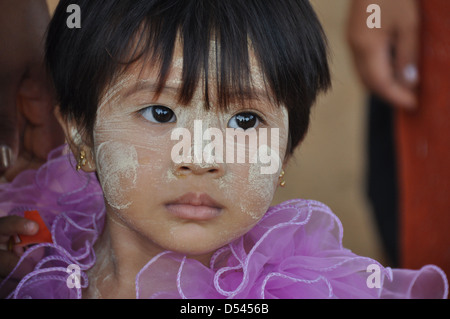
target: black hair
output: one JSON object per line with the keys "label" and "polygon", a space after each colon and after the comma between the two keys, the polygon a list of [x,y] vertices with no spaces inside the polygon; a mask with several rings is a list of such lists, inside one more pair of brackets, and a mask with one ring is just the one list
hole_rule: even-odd
{"label": "black hair", "polygon": [[[211,40],[216,40],[217,69],[216,82],[218,105],[223,108],[234,98],[244,99],[248,91],[250,80],[249,49],[253,50],[273,99],[278,103],[286,106],[289,114],[289,155],[303,138],[309,125],[310,110],[319,92],[328,89],[330,85],[326,38],[319,22],[308,0],[98,0],[60,0],[49,27],[46,45],[46,59],[54,85],[62,116],[73,118],[86,132],[92,132],[98,105],[107,87],[134,62],[149,58],[159,70],[158,94],[162,91],[171,66],[176,39],[181,39],[183,44],[183,60],[182,83],[179,96],[180,103],[188,103],[192,98],[201,76],[204,75],[205,105],[209,108],[208,64]],[[67,8],[70,4],[78,4],[81,10],[81,28],[68,28],[66,22],[68,17]]]}

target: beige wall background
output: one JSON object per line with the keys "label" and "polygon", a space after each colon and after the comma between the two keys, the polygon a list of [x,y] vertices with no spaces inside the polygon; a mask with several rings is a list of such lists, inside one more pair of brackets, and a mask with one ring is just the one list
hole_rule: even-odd
{"label": "beige wall background", "polygon": [[[366,120],[365,95],[354,70],[350,53],[346,44],[345,30],[348,0],[311,0],[328,37],[331,51],[331,64],[333,87],[329,93],[320,97],[312,112],[311,125],[309,133],[286,170],[286,187],[277,191],[273,204],[294,198],[314,199],[327,204],[341,220],[344,228],[344,246],[358,254],[374,258],[384,263],[384,256],[370,207],[365,197],[365,162]],[[56,6],[59,0],[48,0],[50,13]]]}
{"label": "beige wall background", "polygon": [[49,9],[50,13],[52,13],[56,7],[59,1],[60,0],[47,0],[47,2]]}

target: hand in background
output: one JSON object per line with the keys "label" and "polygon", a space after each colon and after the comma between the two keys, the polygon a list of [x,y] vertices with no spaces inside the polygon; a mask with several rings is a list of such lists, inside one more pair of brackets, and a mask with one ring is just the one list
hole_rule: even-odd
{"label": "hand in background", "polygon": [[24,248],[18,247],[14,247],[12,251],[8,251],[8,243],[11,237],[17,235],[33,235],[37,233],[39,227],[38,224],[22,217],[15,216],[0,217],[0,280],[5,277],[13,270],[24,250]]}
{"label": "hand in background", "polygon": [[[417,66],[419,51],[419,16],[417,0],[375,0],[371,1],[351,0],[347,33],[350,46],[354,56],[355,65],[363,83],[370,91],[376,94],[391,104],[400,108],[413,109],[417,106],[417,99],[415,91],[419,78]],[[378,4],[381,9],[381,28],[370,29],[365,22],[371,13],[366,12],[368,4]]]}
{"label": "hand in background", "polygon": [[25,169],[36,168],[44,163],[50,150],[63,143],[64,139],[63,134],[53,114],[54,98],[44,64],[44,50],[45,32],[50,20],[48,9],[45,0],[24,0],[18,1],[0,0],[0,143],[0,179],[10,181],[18,174]]}

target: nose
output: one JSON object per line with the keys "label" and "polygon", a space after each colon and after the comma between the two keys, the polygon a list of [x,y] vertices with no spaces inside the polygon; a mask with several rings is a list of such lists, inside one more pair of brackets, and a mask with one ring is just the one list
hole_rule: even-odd
{"label": "nose", "polygon": [[181,177],[185,177],[189,175],[207,175],[213,178],[218,178],[224,175],[226,169],[223,163],[214,163],[216,162],[211,163],[203,162],[199,163],[191,162],[185,163],[187,162],[183,162],[175,165],[174,170],[175,175]]}
{"label": "nose", "polygon": [[174,147],[171,153],[173,164],[173,172],[175,176],[200,175],[207,175],[213,178],[218,178],[222,176],[226,173],[226,164],[223,163],[223,142],[224,138],[220,129],[220,123],[214,121],[208,118],[206,126],[203,125],[203,120],[194,120],[193,123],[189,122],[187,128],[176,128],[181,130],[175,134],[176,137],[180,136],[184,139]]}

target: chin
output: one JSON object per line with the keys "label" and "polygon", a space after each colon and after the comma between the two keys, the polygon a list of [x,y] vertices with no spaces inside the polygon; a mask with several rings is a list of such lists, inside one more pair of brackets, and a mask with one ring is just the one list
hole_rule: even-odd
{"label": "chin", "polygon": [[189,230],[185,229],[182,231],[172,233],[171,241],[168,245],[164,245],[166,249],[172,251],[189,256],[199,256],[213,253],[220,248],[239,237],[242,234],[221,234],[216,231],[207,231],[198,226],[189,227]]}

